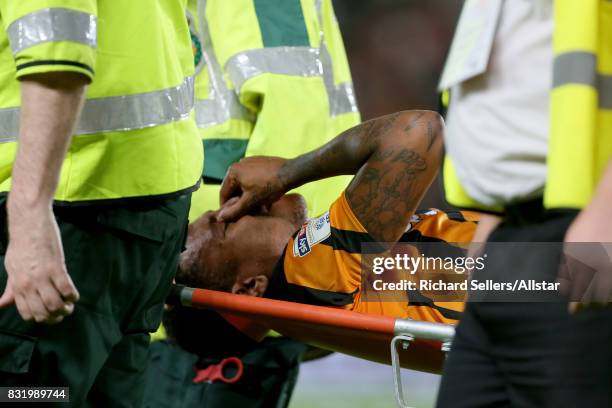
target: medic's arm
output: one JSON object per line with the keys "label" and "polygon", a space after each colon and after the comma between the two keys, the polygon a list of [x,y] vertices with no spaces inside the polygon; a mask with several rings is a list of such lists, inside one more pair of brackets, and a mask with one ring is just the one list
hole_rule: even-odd
{"label": "medic's arm", "polygon": [[[81,0],[69,2],[56,0],[42,1],[22,1],[0,0],[0,20],[3,30],[3,40],[8,40],[14,63],[15,77],[21,81],[20,88],[14,88],[15,99],[11,102],[18,106],[20,93],[20,122],[17,152],[12,171],[12,185],[7,204],[8,221],[10,238],[5,260],[8,282],[0,301],[0,308],[15,302],[22,319],[56,323],[71,313],[79,295],[66,270],[60,236],[52,211],[52,204],[62,163],[81,109],[86,85],[92,80],[95,61],[96,29],[96,2]],[[5,95],[9,99],[12,93],[7,89]]]}

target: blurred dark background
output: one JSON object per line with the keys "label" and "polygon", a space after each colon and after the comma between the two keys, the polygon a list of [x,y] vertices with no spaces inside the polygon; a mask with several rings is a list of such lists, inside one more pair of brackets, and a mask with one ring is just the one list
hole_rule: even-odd
{"label": "blurred dark background", "polygon": [[[425,109],[438,110],[439,101],[436,89],[461,8],[464,0],[333,0],[335,10],[343,36],[358,102],[363,120],[407,109]],[[438,178],[420,207],[450,208],[443,198],[441,182]]]}

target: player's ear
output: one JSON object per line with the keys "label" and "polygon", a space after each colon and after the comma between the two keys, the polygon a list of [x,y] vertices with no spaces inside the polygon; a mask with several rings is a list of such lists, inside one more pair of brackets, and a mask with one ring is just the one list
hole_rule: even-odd
{"label": "player's ear", "polygon": [[237,294],[241,294],[258,297],[262,297],[268,285],[268,280],[267,276],[263,275],[258,275],[245,278],[238,278],[232,288],[232,293]]}

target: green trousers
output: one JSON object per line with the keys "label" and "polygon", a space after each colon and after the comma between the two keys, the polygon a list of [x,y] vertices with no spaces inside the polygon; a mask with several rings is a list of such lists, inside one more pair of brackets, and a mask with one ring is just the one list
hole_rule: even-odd
{"label": "green trousers", "polygon": [[[148,360],[149,332],[155,331],[160,323],[164,301],[177,268],[179,255],[184,245],[190,202],[190,194],[168,199],[103,207],[91,206],[58,207],[53,209],[61,232],[67,269],[80,294],[80,300],[75,306],[74,313],[55,326],[22,321],[14,306],[0,310],[0,386],[68,386],[70,394],[70,406],[123,407],[141,407],[144,388],[144,374]],[[4,255],[7,243],[5,206],[2,202],[0,214],[0,231],[4,231],[0,246],[0,291],[5,288],[7,277],[4,267]]]}
{"label": "green trousers", "polygon": [[255,348],[240,357],[244,367],[243,375],[238,382],[231,384],[219,382],[193,384],[196,364],[204,369],[210,364],[218,364],[220,359],[207,359],[188,352],[167,341],[157,341],[152,344],[149,365],[147,371],[146,388],[143,408],[197,408],[201,407],[212,408],[287,408],[299,373],[299,365],[308,346],[302,343],[285,338],[267,338]]}

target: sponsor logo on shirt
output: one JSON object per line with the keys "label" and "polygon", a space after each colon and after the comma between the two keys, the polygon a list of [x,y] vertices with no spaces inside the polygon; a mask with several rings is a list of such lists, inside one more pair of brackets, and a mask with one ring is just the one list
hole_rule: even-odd
{"label": "sponsor logo on shirt", "polygon": [[307,233],[308,224],[306,222],[301,228],[295,240],[294,245],[294,255],[297,256],[302,257],[308,254],[312,250],[308,242]]}
{"label": "sponsor logo on shirt", "polygon": [[329,215],[329,212],[327,212],[319,217],[310,219],[305,223],[303,224],[294,241],[293,252],[294,256],[304,257],[311,252],[313,246],[323,241],[331,235],[331,227]]}

